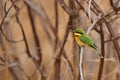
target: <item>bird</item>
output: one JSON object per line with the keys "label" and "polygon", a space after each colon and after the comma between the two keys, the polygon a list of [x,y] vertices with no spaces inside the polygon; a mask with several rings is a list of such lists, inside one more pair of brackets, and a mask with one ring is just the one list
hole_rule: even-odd
{"label": "bird", "polygon": [[104,58],[101,53],[102,52],[99,52],[97,47],[91,37],[82,29],[77,29],[73,31],[74,36],[75,40],[80,47],[85,47],[92,48],[97,54],[100,58]]}

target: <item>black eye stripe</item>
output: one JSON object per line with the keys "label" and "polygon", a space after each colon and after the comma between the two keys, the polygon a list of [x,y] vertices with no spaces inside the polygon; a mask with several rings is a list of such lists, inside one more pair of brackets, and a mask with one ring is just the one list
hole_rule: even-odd
{"label": "black eye stripe", "polygon": [[80,32],[75,32],[81,34],[83,33]]}

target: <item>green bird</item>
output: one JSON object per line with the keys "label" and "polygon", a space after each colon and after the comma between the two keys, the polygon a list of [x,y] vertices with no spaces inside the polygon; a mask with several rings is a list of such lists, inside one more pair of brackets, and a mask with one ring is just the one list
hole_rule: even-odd
{"label": "green bird", "polygon": [[77,42],[79,46],[83,46],[84,48],[84,46],[94,49],[96,53],[97,53],[100,58],[103,58],[102,54],[98,51],[97,47],[94,42],[86,33],[83,29],[76,29],[74,32],[75,41]]}

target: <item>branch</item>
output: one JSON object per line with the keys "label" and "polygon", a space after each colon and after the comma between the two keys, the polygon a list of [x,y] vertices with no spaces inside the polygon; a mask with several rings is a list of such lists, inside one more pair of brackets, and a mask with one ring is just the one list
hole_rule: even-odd
{"label": "branch", "polygon": [[[54,80],[59,80],[60,79],[59,75],[60,71],[60,66],[61,60],[60,59],[63,52],[64,47],[68,36],[69,34],[69,27],[67,27],[65,33],[63,41],[59,51],[58,52],[55,57],[56,58],[54,63],[55,69],[55,75]],[[71,25],[71,18],[70,16],[68,23],[68,25]]]}
{"label": "branch", "polygon": [[[114,38],[113,42],[118,56],[118,58],[120,63],[120,50],[119,52],[120,48],[120,47],[117,40],[115,39]],[[106,24],[111,36],[114,37],[115,37],[115,34],[110,24],[110,23],[105,21]]]}
{"label": "branch", "polygon": [[[100,37],[101,41],[101,53],[103,56],[104,57],[105,51],[104,41],[104,37],[103,26],[101,22],[100,27],[100,35],[101,39]],[[99,66],[99,71],[98,75],[97,80],[101,80],[103,71],[104,62],[104,58],[103,58],[101,58]]]}
{"label": "branch", "polygon": [[65,58],[63,58],[63,60],[66,64],[67,70],[68,68],[68,73],[71,80],[75,80],[74,79],[72,72],[72,69],[70,68],[72,68],[69,63],[69,60]]}
{"label": "branch", "polygon": [[100,19],[97,19],[95,20],[94,21],[90,27],[88,28],[87,33],[88,35],[90,32],[98,21]]}
{"label": "branch", "polygon": [[5,2],[4,6],[4,10],[5,14],[0,24],[0,30],[5,39],[9,41],[10,42],[20,42],[24,40],[22,39],[17,41],[13,40],[10,40],[5,34],[2,28],[3,24],[4,24],[5,20],[7,17],[10,11],[13,7],[17,1],[19,1],[20,0],[16,0],[16,1],[14,1],[12,5],[9,7],[7,11],[6,10],[6,6],[7,2]]}
{"label": "branch", "polygon": [[5,62],[5,61],[0,55],[0,59],[4,64]]}
{"label": "branch", "polygon": [[[114,10],[110,12],[105,15],[104,14],[97,4],[94,2],[94,3],[96,7],[95,7],[98,11],[99,12],[103,15],[102,19],[105,23],[108,29],[108,31],[109,31],[111,36],[114,37],[115,37],[115,34],[109,22],[106,21],[107,17],[109,16],[109,17],[115,14],[116,14],[116,10],[115,12]],[[119,60],[120,63],[120,50],[119,52],[120,48],[118,44],[118,41],[114,40],[113,41],[114,45],[117,52],[117,53]],[[102,73],[102,69],[99,73],[98,78],[100,80],[99,77],[101,78]],[[102,62],[101,66],[103,67],[103,62],[102,64],[103,61],[101,59],[101,64]],[[101,70],[101,67],[100,68]]]}
{"label": "branch", "polygon": [[57,0],[54,1],[54,7],[55,5],[54,9],[55,7],[55,46],[54,51],[55,53],[57,49],[58,39],[58,30],[59,22],[59,18],[58,5]]}
{"label": "branch", "polygon": [[82,65],[83,61],[83,47],[81,47],[80,54],[80,61],[79,65],[80,69],[80,77],[81,79],[79,80],[84,80],[83,75]]}
{"label": "branch", "polygon": [[91,4],[92,0],[89,0],[88,11],[88,15],[90,19],[91,17],[91,11],[90,13],[91,9],[90,11],[91,7]]}
{"label": "branch", "polygon": [[109,39],[109,40],[104,41],[104,43],[110,42],[111,41],[116,40],[120,38],[120,36],[116,37],[114,39],[114,37]]}
{"label": "branch", "polygon": [[[105,50],[104,41],[104,36],[103,27],[102,23],[101,23],[98,22],[102,22],[100,20],[102,17],[98,20],[97,20],[93,26],[96,24],[100,23],[99,24],[100,24],[100,29],[101,43],[101,52],[103,56],[104,57]],[[104,62],[104,58],[103,58],[100,60],[99,70],[97,80],[101,80],[103,71]],[[99,12],[103,15],[104,15],[102,11],[98,5],[96,4],[94,0],[92,2],[92,3],[96,10],[96,12],[97,10],[99,14]],[[104,21],[104,18],[103,19]]]}
{"label": "branch", "polygon": [[[38,71],[42,78],[42,80],[44,80],[44,77],[39,67],[39,62],[37,60],[39,59],[31,55],[29,46],[26,35],[25,34],[22,23],[21,24],[20,20],[18,16],[19,12],[19,7],[16,5],[14,5],[14,7],[17,13],[16,14],[16,18],[17,22],[19,25],[21,29],[22,33],[25,43],[26,48],[26,52],[28,55],[28,57],[32,58],[33,61],[36,67],[37,72]],[[10,1],[13,2],[12,0]]]}
{"label": "branch", "polygon": [[42,53],[39,39],[38,38],[37,31],[36,33],[36,29],[35,26],[36,28],[35,24],[35,20],[33,15],[32,14],[31,8],[28,6],[27,5],[28,13],[29,17],[32,28],[33,33],[35,42],[37,48],[40,48],[38,49],[37,50],[37,55],[39,58],[38,62],[40,67],[42,60]]}
{"label": "branch", "polygon": [[[108,19],[112,16],[116,14],[116,11],[113,10],[109,12],[106,14],[104,14],[102,10],[100,8],[95,2],[96,1],[92,0],[92,4],[97,12],[100,14],[101,12],[102,15],[93,26],[95,26],[92,28],[96,27],[97,24],[103,22],[105,18],[106,21]],[[120,11],[120,10],[119,8],[117,12]],[[92,8],[91,10],[94,12]],[[86,15],[88,15],[87,13]]]}
{"label": "branch", "polygon": [[54,36],[55,36],[55,30],[51,22],[46,13],[40,4],[39,6],[33,3],[32,1],[28,0],[24,0],[25,3],[34,11],[40,16],[41,20],[41,22],[44,27],[43,27],[45,31],[46,32],[50,42],[53,48],[54,46],[54,41],[51,37],[50,33],[49,32],[50,30],[48,29],[51,29]]}
{"label": "branch", "polygon": [[61,6],[66,12],[66,14],[67,12],[69,16],[72,16],[74,14],[72,10],[65,4],[64,0],[57,0]]}
{"label": "branch", "polygon": [[30,53],[29,46],[28,45],[27,38],[26,38],[24,30],[22,25],[19,19],[18,15],[17,6],[14,6],[15,10],[17,11],[16,18],[17,22],[19,25],[21,29],[25,43],[27,53],[29,57],[33,57],[32,56]]}

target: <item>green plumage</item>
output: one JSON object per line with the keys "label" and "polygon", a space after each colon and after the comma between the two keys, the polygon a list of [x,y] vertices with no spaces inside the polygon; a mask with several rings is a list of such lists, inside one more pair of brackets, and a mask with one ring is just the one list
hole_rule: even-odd
{"label": "green plumage", "polygon": [[94,47],[92,48],[96,48],[95,43],[94,45],[93,40],[87,35],[85,34],[81,36],[80,39],[81,41],[89,46]]}
{"label": "green plumage", "polygon": [[80,29],[76,29],[74,32],[75,38],[77,43],[81,46],[88,46],[94,49],[96,53],[101,57],[99,58],[103,58],[103,57],[99,51],[98,50],[96,45],[95,45],[93,40],[88,36],[84,30]]}

